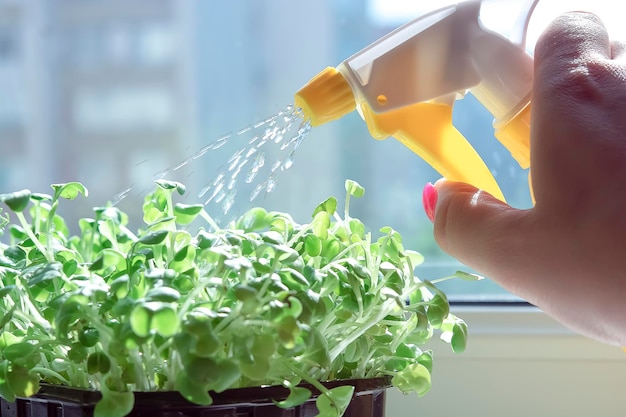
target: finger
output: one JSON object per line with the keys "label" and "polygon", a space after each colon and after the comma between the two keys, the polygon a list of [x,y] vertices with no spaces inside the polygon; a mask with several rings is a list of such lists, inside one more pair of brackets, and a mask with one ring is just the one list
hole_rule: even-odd
{"label": "finger", "polygon": [[[555,111],[569,111],[567,103],[571,101],[592,103],[602,100],[602,95],[598,93],[600,86],[604,85],[603,80],[611,70],[607,64],[611,59],[612,49],[606,29],[598,17],[590,13],[572,12],[561,16],[553,21],[538,40],[535,51],[535,67],[533,95],[535,106],[547,105],[547,109],[536,109],[535,113],[545,114]],[[555,117],[562,116],[556,112]]]}
{"label": "finger", "polygon": [[556,18],[546,29],[536,43],[534,58],[537,65],[546,62],[550,64],[565,65],[590,59],[602,57],[611,58],[611,50],[608,33],[602,22],[596,15],[585,12],[570,12]]}
{"label": "finger", "polygon": [[621,61],[619,62],[623,64],[626,63],[626,43],[623,41],[614,41],[612,42],[611,43],[611,58],[616,61]]}
{"label": "finger", "polygon": [[[438,194],[435,212],[435,238],[440,247],[449,254],[464,263],[489,277],[500,279],[511,275],[507,271],[526,271],[528,265],[533,263],[526,260],[530,252],[521,246],[528,242],[527,235],[531,229],[525,227],[527,212],[512,208],[494,197],[467,184],[442,180],[434,184]],[[500,285],[507,285],[500,281]]]}

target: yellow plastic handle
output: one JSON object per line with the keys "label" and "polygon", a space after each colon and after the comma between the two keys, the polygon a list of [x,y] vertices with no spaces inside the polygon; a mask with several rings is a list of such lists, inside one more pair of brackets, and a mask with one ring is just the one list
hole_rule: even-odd
{"label": "yellow plastic handle", "polygon": [[371,135],[377,139],[385,139],[389,137],[394,137],[422,158],[447,179],[468,183],[491,194],[500,200],[505,201],[503,194],[495,179],[482,159],[460,132],[452,125],[452,107],[446,104],[434,103],[419,103],[382,113],[374,113],[367,104],[361,103],[361,110]]}

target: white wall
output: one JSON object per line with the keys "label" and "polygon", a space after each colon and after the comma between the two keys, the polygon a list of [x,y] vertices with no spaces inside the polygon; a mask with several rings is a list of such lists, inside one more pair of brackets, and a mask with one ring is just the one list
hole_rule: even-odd
{"label": "white wall", "polygon": [[528,308],[466,309],[455,312],[468,322],[470,337],[467,350],[462,354],[455,356],[443,342],[432,344],[435,354],[433,374],[433,388],[426,396],[404,395],[394,389],[388,391],[386,417],[432,417],[437,416],[496,417],[563,416],[574,417],[605,416],[626,416],[626,353],[617,348],[600,344],[570,332],[536,309]]}

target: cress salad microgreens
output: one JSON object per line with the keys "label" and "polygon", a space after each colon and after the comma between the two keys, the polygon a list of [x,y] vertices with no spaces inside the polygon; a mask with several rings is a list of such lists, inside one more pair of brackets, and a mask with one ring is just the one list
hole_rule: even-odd
{"label": "cress salad microgreens", "polygon": [[[95,208],[93,217],[79,220],[80,233],[73,235],[57,212],[60,201],[88,194],[80,182],[52,185],[53,195],[33,193],[26,190],[0,196],[9,210],[0,214],[9,242],[0,245],[0,396],[9,401],[36,394],[41,382],[102,391],[102,398],[94,409],[97,417],[121,417],[132,411],[135,391],[176,390],[193,403],[211,405],[212,395],[230,388],[279,384],[288,387],[291,395],[275,403],[284,408],[298,405],[309,399],[312,391],[298,384],[306,381],[322,393],[316,401],[321,417],[342,416],[354,392],[351,386],[326,389],[319,381],[391,375],[392,384],[405,392],[425,393],[431,386],[432,351],[419,349],[438,329],[456,352],[464,350],[468,326],[449,312],[447,297],[431,283],[419,280],[412,271],[422,262],[422,255],[403,248],[400,234],[387,226],[381,229],[381,236],[374,240],[362,222],[349,216],[350,197],[360,197],[365,190],[354,181],[347,180],[344,218],[337,214],[337,199],[330,197],[314,209],[311,224],[297,224],[288,214],[253,208],[224,228],[215,223],[201,205],[184,205],[173,200],[185,191],[183,184],[161,180],[143,202],[144,227],[136,233],[128,229],[128,216],[114,206]],[[189,224],[200,221],[206,224],[196,234],[189,233]],[[460,278],[473,279],[471,274],[457,273]]]}

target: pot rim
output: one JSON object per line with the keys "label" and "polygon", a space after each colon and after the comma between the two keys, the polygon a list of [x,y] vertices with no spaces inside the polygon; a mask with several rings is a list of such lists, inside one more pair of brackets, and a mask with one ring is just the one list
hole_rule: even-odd
{"label": "pot rim", "polygon": [[[271,404],[275,401],[284,400],[289,394],[289,389],[279,385],[236,388],[229,389],[220,393],[210,392],[214,405],[241,404]],[[41,383],[39,392],[28,399],[54,400],[77,403],[84,405],[95,405],[101,398],[100,391],[78,388],[71,388],[66,386]],[[391,387],[391,375],[373,378],[355,379],[343,379],[321,382],[325,387],[330,389],[341,386],[355,386],[354,396],[368,395],[376,392],[383,391]],[[187,401],[178,391],[134,391],[136,406],[147,405],[153,406],[192,405],[198,405]],[[303,383],[297,386],[305,387],[311,390],[312,394],[311,399],[316,399],[320,394],[319,390],[307,383]]]}

